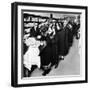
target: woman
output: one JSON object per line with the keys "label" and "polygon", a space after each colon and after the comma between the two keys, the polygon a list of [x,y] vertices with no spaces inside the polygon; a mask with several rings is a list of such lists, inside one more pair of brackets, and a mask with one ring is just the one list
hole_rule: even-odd
{"label": "woman", "polygon": [[44,71],[42,75],[45,75],[49,73],[51,69],[51,64],[52,60],[51,62],[52,58],[52,43],[50,38],[50,34],[52,34],[52,31],[50,27],[46,26],[42,26],[42,28],[41,32],[43,45],[41,45],[40,55],[41,61],[41,69],[43,69],[43,71]]}
{"label": "woman", "polygon": [[52,60],[51,49],[52,49],[51,46],[50,40],[48,36],[44,42],[46,43],[46,47],[44,44],[43,48],[44,47],[41,51],[40,53],[41,63],[42,67],[41,67],[44,71],[42,75],[45,75],[49,73],[51,69],[50,67],[51,65],[51,58]]}
{"label": "woman", "polygon": [[51,29],[52,29],[52,34],[50,35],[51,47],[51,53],[52,57],[51,62],[51,66],[55,65],[55,69],[56,68],[58,61],[58,56],[57,49],[58,51],[57,42],[57,38],[56,33],[55,26],[54,23]]}
{"label": "woman", "polygon": [[27,68],[30,74],[29,75],[31,74],[32,70],[32,66],[34,65],[38,66],[39,69],[40,67],[40,62],[39,49],[38,47],[40,46],[40,41],[37,40],[33,37],[29,37],[25,42],[27,46],[29,46],[28,50],[25,54],[23,58],[24,58],[24,63],[23,61],[24,65],[25,69],[26,67],[26,70]]}

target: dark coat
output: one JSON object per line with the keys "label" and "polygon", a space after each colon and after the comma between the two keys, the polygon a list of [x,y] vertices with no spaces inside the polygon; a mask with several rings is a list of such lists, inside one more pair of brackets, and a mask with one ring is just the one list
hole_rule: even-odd
{"label": "dark coat", "polygon": [[52,50],[51,48],[52,60],[51,59],[52,64],[53,64],[57,63],[58,59],[58,52],[57,41],[58,39],[56,35],[55,36],[51,41],[51,46]]}
{"label": "dark coat", "polygon": [[25,54],[27,52],[28,48],[28,47],[24,42],[23,45],[23,54]]}
{"label": "dark coat", "polygon": [[41,64],[43,66],[45,66],[50,64],[52,56],[51,53],[51,49],[52,49],[50,44],[49,44],[40,52]]}
{"label": "dark coat", "polygon": [[65,56],[68,52],[69,45],[68,47],[69,43],[68,45],[68,30],[63,29],[65,30],[61,30],[57,32],[57,36],[58,40],[57,43],[58,51],[58,55],[60,55]]}
{"label": "dark coat", "polygon": [[[52,39],[50,39],[50,37],[48,35],[46,39],[47,45],[44,49],[41,49],[40,56],[41,57],[41,65],[49,65],[50,63],[55,64],[57,62],[57,59],[58,59],[58,54],[57,54],[57,38],[56,37]],[[44,38],[45,39],[45,38]],[[42,47],[41,48],[42,48]]]}

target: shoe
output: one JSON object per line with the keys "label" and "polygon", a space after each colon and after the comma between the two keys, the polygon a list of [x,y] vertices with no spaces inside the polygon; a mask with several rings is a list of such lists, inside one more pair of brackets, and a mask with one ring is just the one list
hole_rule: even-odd
{"label": "shoe", "polygon": [[64,60],[64,57],[63,56],[59,56],[60,61],[61,60]]}
{"label": "shoe", "polygon": [[50,69],[46,70],[42,73],[43,76],[47,76],[45,75],[47,74],[52,70]]}
{"label": "shoe", "polygon": [[58,67],[59,63],[56,63],[55,65],[55,69]]}

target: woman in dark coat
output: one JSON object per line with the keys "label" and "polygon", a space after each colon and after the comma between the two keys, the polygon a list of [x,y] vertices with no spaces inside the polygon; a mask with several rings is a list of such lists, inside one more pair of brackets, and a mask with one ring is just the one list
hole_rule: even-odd
{"label": "woman in dark coat", "polygon": [[55,65],[55,67],[58,62],[58,54],[57,49],[58,51],[57,42],[57,38],[55,34],[54,38],[51,39],[51,53],[52,57],[51,62],[51,66]]}
{"label": "woman in dark coat", "polygon": [[40,51],[40,54],[39,54],[41,61],[41,69],[44,71],[42,75],[45,75],[49,73],[51,69],[51,57],[52,59],[51,51],[52,53],[51,48],[52,50],[51,45],[51,41],[49,35],[46,34],[46,33],[48,29],[48,25],[44,25],[40,27],[41,37],[41,42],[44,44],[39,47]]}
{"label": "woman in dark coat", "polygon": [[48,56],[48,58],[46,61],[45,59],[46,63],[48,59],[48,61],[48,62],[50,66],[49,68],[50,68],[54,65],[56,65],[58,60],[57,47],[57,39],[55,34],[56,34],[55,30],[55,26],[53,24],[51,28],[50,26],[49,29],[51,32],[52,33],[48,33],[46,39],[47,45],[45,49],[46,50],[45,54],[46,52]]}
{"label": "woman in dark coat", "polygon": [[39,55],[40,55],[41,61],[41,69],[45,70],[44,71],[42,75],[45,75],[49,73],[51,69],[50,67],[51,65],[52,54],[50,53],[52,52],[51,49],[52,49],[51,46],[51,42],[49,37],[45,37],[47,38],[44,37],[44,38],[46,42],[47,45],[43,48],[42,46],[43,49],[41,51]]}
{"label": "woman in dark coat", "polygon": [[60,28],[62,29],[58,30],[57,35],[56,33],[57,37],[58,40],[57,40],[58,54],[60,56],[65,56],[68,52],[68,47],[69,49],[68,44],[68,30],[65,28]]}

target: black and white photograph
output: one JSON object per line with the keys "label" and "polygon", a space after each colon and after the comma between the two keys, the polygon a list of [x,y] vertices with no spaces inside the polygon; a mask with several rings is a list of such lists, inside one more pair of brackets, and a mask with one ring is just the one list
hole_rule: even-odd
{"label": "black and white photograph", "polygon": [[23,56],[23,77],[46,76],[50,75],[48,76],[66,75],[80,75],[80,57],[79,50],[80,48],[79,44],[80,36],[80,13],[70,14],[72,13],[56,13],[50,12],[52,13],[40,12],[23,12],[23,33],[23,44],[22,48]]}
{"label": "black and white photograph", "polygon": [[[16,15],[14,16],[16,17],[13,16],[13,28],[15,24],[15,29],[13,29],[13,39],[18,40],[14,42],[16,46],[12,45],[15,51],[16,59],[13,59],[12,63],[14,64],[15,61],[15,66],[11,66],[13,67],[15,71],[12,77],[14,81],[11,82],[13,82],[13,86],[23,85],[35,85],[37,82],[38,86],[39,84],[44,85],[44,84],[48,85],[50,82],[51,84],[58,83],[56,84],[67,82],[65,83],[82,82],[86,82],[87,69],[86,65],[87,59],[86,51],[87,47],[86,31],[87,33],[86,19],[86,15],[87,15],[86,11],[86,7],[69,6],[63,7],[65,6],[61,5],[54,6],[56,5],[51,5],[43,4],[42,5],[36,4],[17,3],[13,3],[15,4],[12,4],[12,15]],[[14,30],[18,30],[16,31],[14,31]]]}

